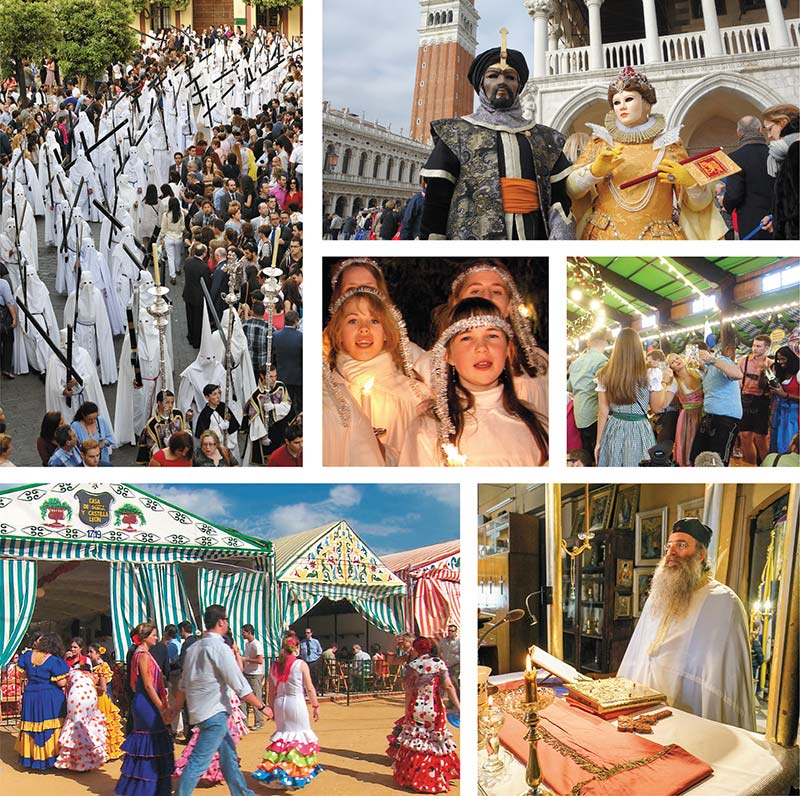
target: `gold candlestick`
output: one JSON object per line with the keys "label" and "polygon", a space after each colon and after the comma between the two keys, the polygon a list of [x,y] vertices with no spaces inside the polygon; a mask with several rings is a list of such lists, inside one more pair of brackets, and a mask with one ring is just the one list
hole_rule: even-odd
{"label": "gold candlestick", "polygon": [[542,782],[542,773],[538,757],[537,747],[538,735],[537,728],[540,719],[535,701],[526,705],[525,720],[528,730],[523,739],[529,743],[529,753],[526,768],[526,783],[529,788],[527,796],[536,796],[542,793],[540,786]]}

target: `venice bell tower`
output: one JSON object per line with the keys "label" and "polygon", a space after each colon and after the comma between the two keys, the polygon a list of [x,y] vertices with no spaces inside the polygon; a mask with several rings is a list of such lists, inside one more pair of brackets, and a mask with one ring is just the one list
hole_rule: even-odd
{"label": "venice bell tower", "polygon": [[413,104],[411,116],[410,135],[416,141],[427,143],[430,137],[430,124],[433,120],[463,116],[472,112],[474,105],[474,91],[467,78],[467,72],[476,52],[478,15],[473,0],[419,0],[421,18],[418,56]]}

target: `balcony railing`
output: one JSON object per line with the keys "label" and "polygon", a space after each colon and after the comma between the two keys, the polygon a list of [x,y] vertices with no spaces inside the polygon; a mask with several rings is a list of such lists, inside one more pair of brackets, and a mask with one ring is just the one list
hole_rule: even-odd
{"label": "balcony railing", "polygon": [[[771,50],[769,39],[770,27],[766,22],[721,29],[723,54],[728,56],[760,53]],[[659,47],[663,62],[668,63],[694,60],[705,57],[707,50],[705,42],[706,31],[693,31],[659,37]],[[546,52],[547,75],[566,75],[591,71],[590,64],[589,47],[585,46]],[[604,44],[602,48],[604,69],[617,69],[627,66],[641,66],[645,64],[645,38],[631,41]],[[800,47],[800,20],[794,19],[785,21],[790,42],[793,47]]]}

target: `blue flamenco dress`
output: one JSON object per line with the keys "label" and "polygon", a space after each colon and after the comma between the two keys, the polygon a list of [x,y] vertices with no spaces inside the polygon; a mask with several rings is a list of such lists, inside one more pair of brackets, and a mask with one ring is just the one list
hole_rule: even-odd
{"label": "blue flamenco dress", "polygon": [[43,771],[54,766],[58,753],[58,741],[63,721],[66,715],[66,701],[63,689],[56,685],[56,681],[66,677],[70,671],[67,663],[61,658],[52,655],[40,662],[41,654],[30,650],[21,655],[16,666],[27,678],[27,684],[23,693],[19,734],[16,746],[19,764],[30,769]]}
{"label": "blue flamenco dress", "polygon": [[131,663],[131,670],[137,674],[131,708],[133,719],[133,731],[122,744],[120,748],[125,754],[120,779],[114,792],[118,796],[169,796],[172,792],[172,776],[174,768],[174,748],[172,739],[160,713],[160,705],[154,705],[146,691],[139,670],[139,656],[147,654],[153,675],[153,685],[158,695],[165,695],[162,672],[150,653],[136,652]]}
{"label": "blue flamenco dress", "polygon": [[296,659],[290,663],[288,676],[279,677],[277,661],[271,668],[270,676],[276,688],[274,707],[276,728],[264,753],[262,763],[252,776],[262,783],[273,787],[300,788],[305,786],[321,772],[322,768],[317,762],[319,747],[318,738],[311,728],[304,694],[301,661]]}

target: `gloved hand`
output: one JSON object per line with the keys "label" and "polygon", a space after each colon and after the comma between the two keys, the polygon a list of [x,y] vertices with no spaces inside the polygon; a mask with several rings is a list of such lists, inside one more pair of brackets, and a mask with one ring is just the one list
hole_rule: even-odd
{"label": "gloved hand", "polygon": [[220,420],[219,425],[220,430],[224,432],[228,430],[229,426],[229,422],[225,420]]}
{"label": "gloved hand", "polygon": [[623,146],[619,144],[612,147],[608,147],[600,151],[593,162],[590,167],[591,174],[597,178],[607,177],[624,159],[620,156],[623,150]]}
{"label": "gloved hand", "polygon": [[684,166],[675,161],[665,159],[658,167],[659,176],[658,178],[660,183],[675,183],[687,188],[695,187],[697,184],[695,180]]}

